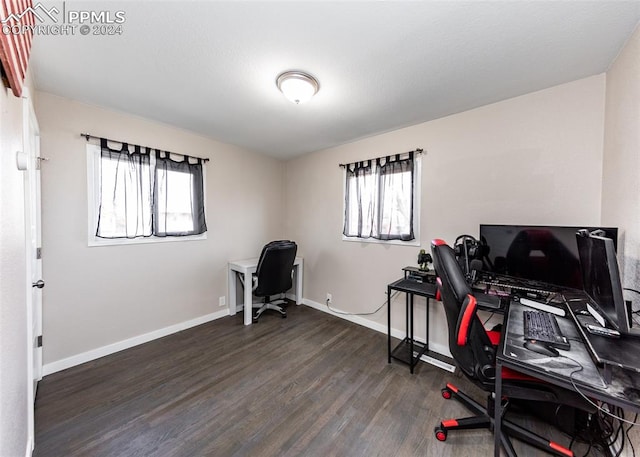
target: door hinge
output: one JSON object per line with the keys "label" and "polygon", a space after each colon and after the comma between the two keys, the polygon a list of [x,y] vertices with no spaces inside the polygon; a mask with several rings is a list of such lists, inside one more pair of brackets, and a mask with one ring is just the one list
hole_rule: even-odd
{"label": "door hinge", "polygon": [[42,259],[42,249],[41,247],[37,247],[36,250],[36,259],[38,260]]}
{"label": "door hinge", "polygon": [[45,157],[36,157],[36,165],[35,163],[36,170],[41,170],[41,165],[43,161],[48,161],[49,159]]}
{"label": "door hinge", "polygon": [[37,347],[42,347],[43,343],[43,339],[42,335],[39,335],[37,338],[36,348]]}

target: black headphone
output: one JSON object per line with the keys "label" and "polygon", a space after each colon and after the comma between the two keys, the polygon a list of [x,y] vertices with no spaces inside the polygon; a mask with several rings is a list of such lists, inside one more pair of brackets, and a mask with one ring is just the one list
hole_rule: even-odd
{"label": "black headphone", "polygon": [[485,253],[484,244],[471,235],[464,234],[457,237],[454,243],[454,253],[457,258],[460,265],[466,275],[471,275],[471,260],[476,259],[481,259]]}
{"label": "black headphone", "polygon": [[479,248],[480,244],[476,238],[470,235],[463,234],[463,235],[458,236],[455,240],[453,249],[456,256],[458,257],[464,255],[471,258],[475,258],[479,252]]}

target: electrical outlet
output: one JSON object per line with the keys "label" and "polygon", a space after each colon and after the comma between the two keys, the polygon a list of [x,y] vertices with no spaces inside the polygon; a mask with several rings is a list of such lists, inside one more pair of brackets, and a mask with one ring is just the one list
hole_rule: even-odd
{"label": "electrical outlet", "polygon": [[219,306],[221,307],[226,306],[226,298],[225,296],[221,296],[220,298],[219,296]]}
{"label": "electrical outlet", "polygon": [[332,294],[328,293],[327,293],[326,297],[326,301],[329,303],[333,302],[332,301]]}

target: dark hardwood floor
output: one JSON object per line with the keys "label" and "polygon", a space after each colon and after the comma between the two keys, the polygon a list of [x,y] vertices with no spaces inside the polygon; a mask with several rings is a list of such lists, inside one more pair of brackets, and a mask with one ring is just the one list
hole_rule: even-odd
{"label": "dark hardwood floor", "polygon": [[[443,400],[439,389],[451,380],[481,401],[484,394],[462,378],[422,362],[413,376],[406,365],[397,362],[387,363],[385,335],[304,306],[289,305],[287,320],[268,313],[256,325],[242,326],[242,315],[224,318],[54,374],[42,379],[37,393],[35,457],[172,456],[466,456],[493,455],[491,432],[484,430],[451,433],[446,443],[435,441],[433,429],[441,419],[468,415],[459,402]],[[515,443],[521,456],[541,456],[538,451]],[[561,444],[568,444],[568,437],[554,436]]]}

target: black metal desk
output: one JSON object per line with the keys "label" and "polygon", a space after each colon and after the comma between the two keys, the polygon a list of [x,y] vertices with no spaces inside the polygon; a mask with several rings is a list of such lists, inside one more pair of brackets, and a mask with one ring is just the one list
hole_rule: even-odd
{"label": "black metal desk", "polygon": [[[506,367],[571,390],[578,390],[589,397],[636,412],[640,412],[640,397],[635,397],[640,391],[640,380],[635,372],[618,368],[612,370],[610,383],[606,383],[602,375],[602,370],[593,363],[586,344],[582,338],[575,322],[569,313],[566,317],[556,317],[563,334],[571,340],[571,348],[567,351],[559,350],[561,357],[549,357],[524,349],[522,311],[527,308],[513,300],[505,311],[505,319],[503,325],[503,334],[496,358],[496,387],[495,398],[502,398],[502,367]],[[495,405],[494,437],[495,457],[500,456],[501,443],[500,439],[502,411],[502,402],[496,400]]]}
{"label": "black metal desk", "polygon": [[613,367],[619,367],[629,370],[635,371],[635,376],[640,376],[640,338],[624,336],[618,339],[607,338],[589,333],[585,328],[587,324],[600,325],[587,311],[588,297],[581,291],[569,291],[563,293],[568,308],[581,333],[582,337],[590,348],[597,363],[604,365],[603,375],[605,382],[610,383]]}
{"label": "black metal desk", "polygon": [[[413,374],[415,366],[420,359],[420,357],[429,351],[429,298],[436,298],[437,287],[435,283],[429,282],[426,278],[422,283],[407,277],[407,272],[405,269],[405,278],[400,279],[388,285],[387,290],[388,330],[388,363],[391,363],[392,358],[403,362],[409,364],[411,373]],[[391,344],[391,295],[394,290],[406,293],[405,299],[406,317],[405,326],[407,335],[392,351]],[[424,344],[414,341],[414,295],[422,296],[426,298],[426,343]],[[428,354],[434,356],[436,354]]]}

